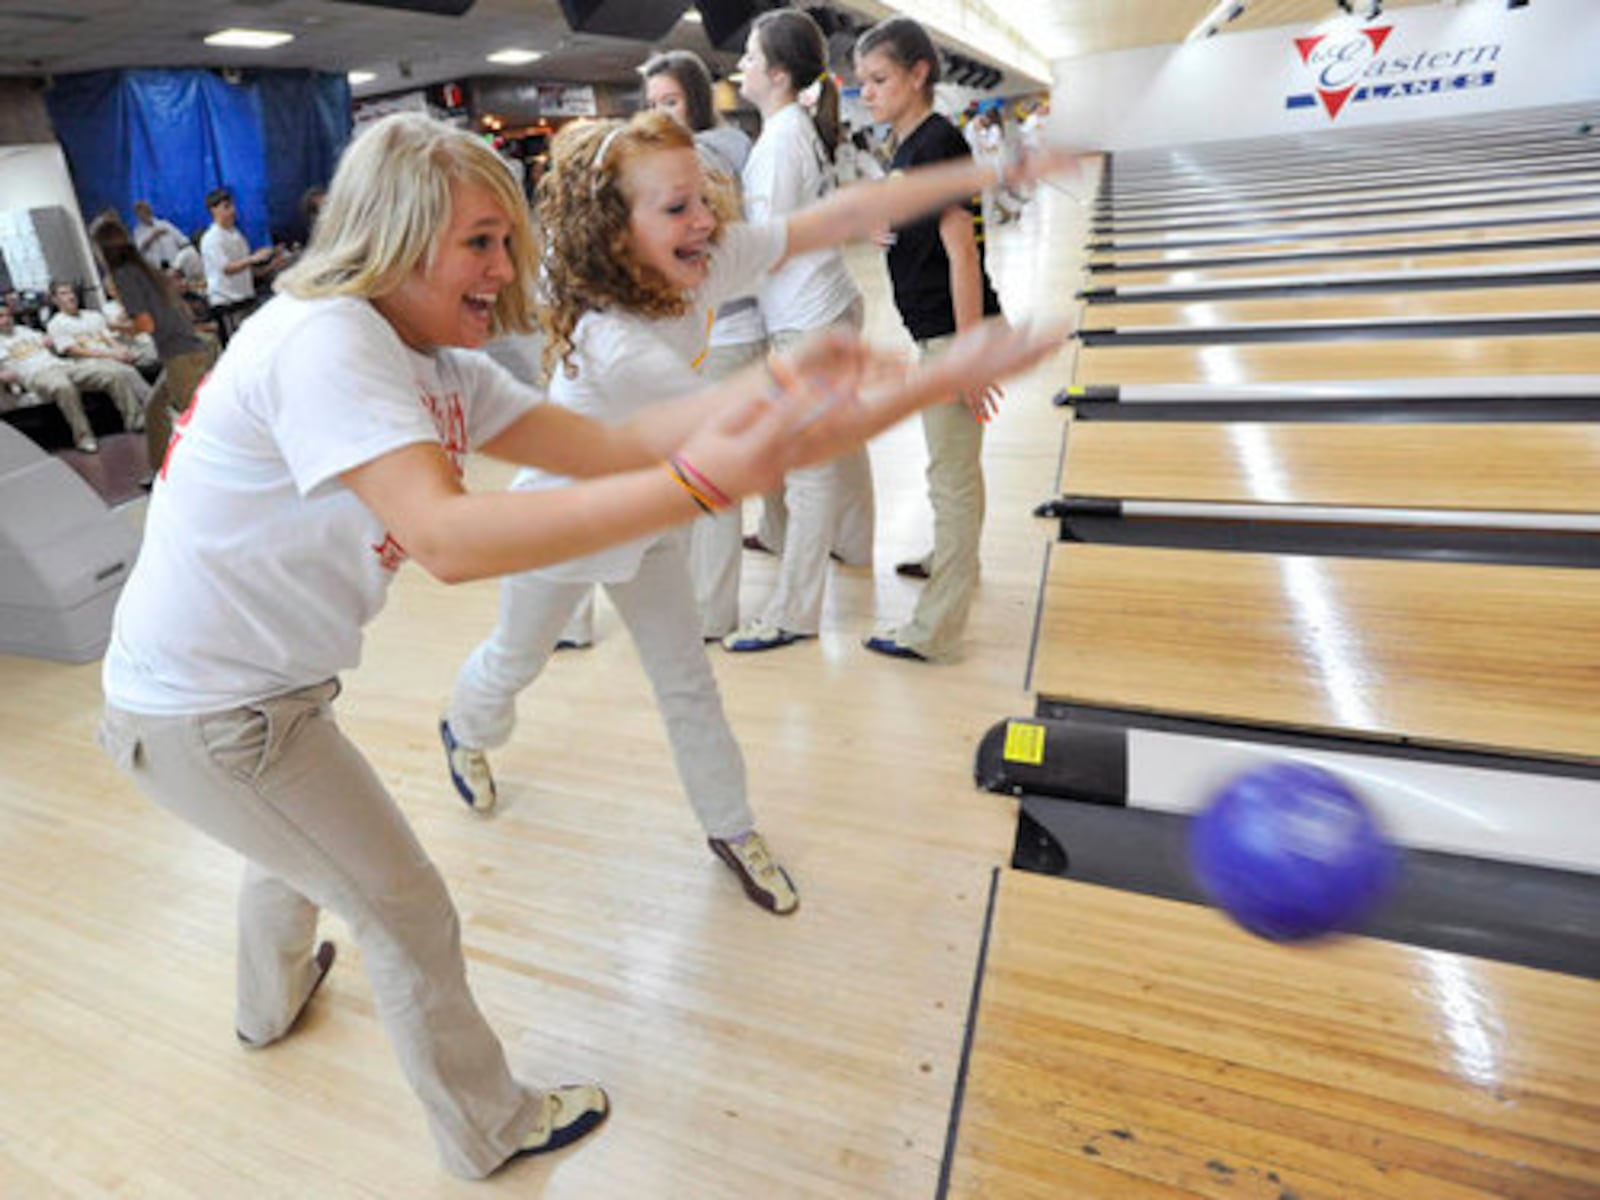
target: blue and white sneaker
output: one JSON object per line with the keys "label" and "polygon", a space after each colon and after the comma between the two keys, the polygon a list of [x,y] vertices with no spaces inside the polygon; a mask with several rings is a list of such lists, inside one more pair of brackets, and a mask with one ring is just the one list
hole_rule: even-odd
{"label": "blue and white sneaker", "polygon": [[446,718],[441,718],[439,725],[440,736],[447,756],[447,766],[454,786],[467,805],[477,813],[487,813],[495,807],[497,792],[486,752],[458,742]]}

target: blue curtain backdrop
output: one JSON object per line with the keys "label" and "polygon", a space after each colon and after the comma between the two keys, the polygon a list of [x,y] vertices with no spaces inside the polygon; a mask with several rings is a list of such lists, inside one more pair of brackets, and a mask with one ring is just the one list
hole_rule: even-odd
{"label": "blue curtain backdrop", "polygon": [[351,131],[349,85],[343,75],[304,71],[253,71],[236,84],[204,69],[123,69],[58,76],[45,95],[52,121],[70,164],[81,208],[87,218],[113,206],[131,223],[133,201],[146,198],[156,212],[189,235],[211,224],[203,197],[216,186],[228,186],[236,197],[240,226],[254,247],[304,236],[298,202],[306,187],[326,184]]}

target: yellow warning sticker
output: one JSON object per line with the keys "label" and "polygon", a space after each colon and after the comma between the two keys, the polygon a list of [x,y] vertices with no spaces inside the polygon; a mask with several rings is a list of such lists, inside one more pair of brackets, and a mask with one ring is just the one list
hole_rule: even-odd
{"label": "yellow warning sticker", "polygon": [[1003,751],[1003,760],[1037,766],[1043,764],[1046,731],[1042,725],[1015,721],[1009,721],[1007,727]]}

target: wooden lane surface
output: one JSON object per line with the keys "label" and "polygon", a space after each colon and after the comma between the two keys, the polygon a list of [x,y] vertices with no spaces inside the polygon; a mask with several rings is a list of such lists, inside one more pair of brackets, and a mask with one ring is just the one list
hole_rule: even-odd
{"label": "wooden lane surface", "polygon": [[1254,197],[1235,196],[1194,202],[1165,209],[1121,207],[1097,213],[1093,226],[1096,232],[1135,232],[1147,226],[1158,231],[1170,226],[1213,221],[1238,221],[1247,216],[1286,220],[1364,215],[1375,209],[1432,205],[1441,206],[1474,204],[1488,197],[1534,200],[1553,192],[1575,192],[1587,198],[1600,179],[1600,170],[1531,175],[1503,188],[1486,188],[1480,180],[1465,181],[1458,185],[1415,184],[1377,189],[1356,189],[1308,194],[1285,190],[1285,194]]}
{"label": "wooden lane surface", "polygon": [[1406,212],[1383,211],[1369,214],[1336,211],[1297,218],[1260,219],[1202,226],[1194,225],[1171,229],[1145,229],[1117,230],[1095,236],[1096,243],[1107,242],[1127,250],[1181,246],[1229,245],[1242,240],[1281,240],[1334,233],[1361,234],[1407,230],[1413,227],[1464,226],[1471,224],[1497,224],[1563,218],[1600,216],[1594,201],[1595,184],[1583,195],[1567,194],[1550,198],[1532,198],[1516,204],[1448,207],[1423,203]]}
{"label": "wooden lane surface", "polygon": [[1195,346],[1093,346],[1079,349],[1076,386],[1166,383],[1244,384],[1317,380],[1330,381],[1435,377],[1441,378],[1600,373],[1600,333],[1502,337],[1397,339],[1377,342],[1337,342]]}
{"label": "wooden lane surface", "polygon": [[1350,234],[1322,239],[1277,239],[1166,250],[1130,250],[1092,253],[1088,260],[1092,267],[1180,267],[1185,259],[1206,259],[1214,257],[1263,258],[1274,256],[1315,253],[1327,255],[1342,252],[1354,254],[1385,250],[1402,251],[1417,246],[1460,246],[1465,253],[1483,242],[1514,245],[1545,238],[1584,238],[1600,240],[1600,221],[1587,220],[1570,222],[1554,221],[1523,225],[1499,225],[1399,233]]}
{"label": "wooden lane surface", "polygon": [[1086,286],[1111,287],[1144,285],[1173,286],[1259,279],[1302,279],[1310,286],[1321,276],[1347,274],[1356,269],[1363,273],[1402,272],[1455,269],[1564,266],[1578,257],[1589,259],[1594,254],[1566,246],[1467,251],[1457,254],[1396,255],[1363,259],[1358,265],[1336,259],[1264,264],[1246,263],[1223,267],[1194,268],[1175,265],[1093,272],[1085,276]]}
{"label": "wooden lane surface", "polygon": [[1216,1200],[1591,1200],[1600,1193],[1600,1059],[1590,1051],[1600,1019],[1600,987],[1591,981],[1366,938],[1291,949],[1253,939],[1211,909],[1009,870],[1001,875],[951,1176],[950,1200],[1029,1200],[1206,1197]]}
{"label": "wooden lane surface", "polygon": [[1154,326],[1204,327],[1337,320],[1359,321],[1458,316],[1533,315],[1600,311],[1600,284],[1564,284],[1520,287],[1446,288],[1433,291],[1342,293],[1299,297],[1288,295],[1250,299],[1190,301],[1167,303],[1094,304],[1085,310],[1082,320],[1084,328],[1128,330]]}
{"label": "wooden lane surface", "polygon": [[1413,194],[1492,195],[1528,187],[1555,186],[1566,181],[1580,181],[1600,166],[1600,154],[1582,158],[1520,158],[1471,167],[1452,162],[1447,171],[1429,167],[1405,171],[1387,171],[1375,177],[1305,180],[1286,176],[1265,176],[1248,181],[1223,182],[1143,194],[1128,194],[1122,189],[1097,197],[1096,216],[1114,215],[1116,219],[1171,218],[1197,210],[1220,210],[1232,204],[1243,206],[1370,202],[1376,198],[1405,198]]}
{"label": "wooden lane surface", "polygon": [[1311,186],[1354,179],[1392,180],[1432,173],[1459,173],[1464,167],[1491,170],[1501,166],[1521,167],[1538,162],[1558,163],[1592,161],[1597,151],[1594,141],[1569,131],[1563,138],[1535,139],[1517,136],[1486,140],[1476,134],[1433,144],[1416,143],[1352,149],[1326,145],[1298,148],[1280,143],[1262,147],[1262,152],[1236,156],[1217,156],[1203,147],[1184,148],[1171,167],[1141,159],[1137,153],[1120,152],[1113,157],[1110,191],[1120,199],[1185,192],[1214,192],[1289,183]]}
{"label": "wooden lane surface", "polygon": [[1119,499],[1564,513],[1600,513],[1600,424],[1314,424],[1234,422],[1127,422],[1077,421],[1070,427],[1062,489],[1070,495]]}
{"label": "wooden lane surface", "polygon": [[1032,686],[1042,699],[1190,715],[1203,718],[1542,756],[1600,761],[1600,571],[1493,565],[1262,554],[1057,543],[1053,548],[1041,600]]}

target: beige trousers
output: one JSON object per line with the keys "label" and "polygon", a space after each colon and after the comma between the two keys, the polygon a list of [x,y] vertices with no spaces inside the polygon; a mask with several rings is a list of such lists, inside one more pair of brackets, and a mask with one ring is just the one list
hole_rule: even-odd
{"label": "beige trousers", "polygon": [[330,704],[339,687],[332,681],[234,710],[185,717],[149,717],[107,707],[101,731],[101,744],[152,800],[247,859],[239,897],[236,1029],[257,1044],[281,1036],[300,1008],[312,984],[318,910],[323,907],[344,918],[362,954],[381,1019],[425,1115],[445,1168],[464,1178],[482,1178],[504,1163],[542,1115],[541,1093],[511,1077],[503,1049],[467,989],[457,915],[443,880],[370,765],[334,722]]}
{"label": "beige trousers", "polygon": [[[823,464],[789,471],[782,492],[787,519],[780,545],[765,544],[781,554],[776,587],[763,612],[763,620],[780,629],[813,636],[818,632],[831,552],[849,565],[865,566],[872,562],[875,528],[875,500],[869,456],[864,447]],[[864,321],[864,306],[859,299],[832,325],[859,333]],[[806,333],[782,331],[771,334],[770,346],[778,352],[804,339]]]}
{"label": "beige trousers", "polygon": [[196,389],[215,361],[217,353],[212,347],[166,360],[162,374],[154,385],[146,412],[147,451],[150,471],[155,472],[161,469],[171,435],[175,414],[181,414],[189,407]]}
{"label": "beige trousers", "polygon": [[[979,581],[979,554],[986,499],[982,465],[983,427],[962,403],[953,401],[923,410],[922,419],[929,459],[926,475],[934,523],[934,547],[928,564],[929,578],[922,586],[912,618],[892,634],[896,641],[933,659],[949,659],[957,652]],[[938,355],[954,340],[947,336],[919,343],[924,357]]]}

